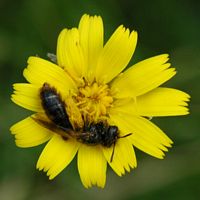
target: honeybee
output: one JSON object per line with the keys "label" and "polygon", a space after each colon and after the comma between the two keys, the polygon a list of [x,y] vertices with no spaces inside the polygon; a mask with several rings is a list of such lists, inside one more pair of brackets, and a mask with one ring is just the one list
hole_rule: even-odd
{"label": "honeybee", "polygon": [[114,154],[115,145],[118,139],[126,137],[132,134],[132,133],[127,134],[123,136],[119,136],[119,130],[117,126],[111,126],[101,122],[89,124],[85,123],[83,128],[78,130],[74,130],[71,124],[67,113],[65,108],[65,104],[62,100],[60,95],[55,88],[51,87],[48,83],[44,83],[42,87],[40,92],[40,96],[43,108],[46,114],[50,121],[48,122],[38,118],[32,117],[36,122],[40,124],[46,128],[56,132],[64,138],[62,139],[67,139],[70,137],[76,138],[75,139],[80,142],[89,145],[101,145],[105,147],[111,147],[113,144],[113,149],[111,157],[109,162],[112,162]]}

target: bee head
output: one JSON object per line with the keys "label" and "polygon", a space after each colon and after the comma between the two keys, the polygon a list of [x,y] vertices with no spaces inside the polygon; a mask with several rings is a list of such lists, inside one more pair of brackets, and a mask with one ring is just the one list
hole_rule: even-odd
{"label": "bee head", "polygon": [[104,136],[105,137],[103,142],[105,143],[103,145],[107,147],[109,147],[113,145],[116,141],[118,137],[119,133],[118,128],[117,126],[109,126]]}

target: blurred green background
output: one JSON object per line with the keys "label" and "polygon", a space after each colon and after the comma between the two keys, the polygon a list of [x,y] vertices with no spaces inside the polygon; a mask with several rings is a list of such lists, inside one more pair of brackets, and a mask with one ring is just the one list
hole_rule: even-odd
{"label": "blurred green background", "polygon": [[[134,1],[119,0],[99,1],[89,0],[85,1],[79,0],[68,1],[64,0],[34,0],[20,0],[16,1],[6,0],[0,0],[0,119],[0,200],[24,200],[87,199],[144,200],[176,199],[189,200],[200,199],[200,111],[200,97],[199,93],[200,77],[200,1],[190,0],[175,1],[171,0],[165,1],[156,0],[148,1]],[[178,88],[189,93],[192,97],[190,106],[191,112],[189,116],[152,119],[174,140],[174,146],[167,154],[165,160],[158,160],[137,150],[138,168],[120,178],[108,167],[107,182],[105,189],[94,188],[87,190],[82,186],[77,171],[76,160],[53,181],[49,181],[45,174],[37,171],[35,165],[44,145],[35,148],[21,149],[15,146],[14,139],[9,131],[9,127],[27,116],[31,113],[13,104],[10,100],[13,83],[25,81],[21,74],[30,55],[38,55],[46,59],[46,52],[55,53],[57,37],[62,28],[67,27],[77,26],[80,18],[85,13],[102,15],[104,22],[106,41],[118,25],[123,24],[127,27],[138,31],[139,39],[136,51],[131,63],[162,53],[169,53],[172,65],[177,68],[178,73],[166,86]]]}

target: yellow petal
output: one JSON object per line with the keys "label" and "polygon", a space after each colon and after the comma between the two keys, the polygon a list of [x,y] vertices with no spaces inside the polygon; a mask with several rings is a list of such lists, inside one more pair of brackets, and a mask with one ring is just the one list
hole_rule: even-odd
{"label": "yellow petal", "polygon": [[63,169],[69,165],[69,164],[73,159],[77,152],[79,145],[80,144],[73,139],[69,139],[65,140],[60,136],[56,134],[55,134],[45,147],[41,154],[39,159],[37,163],[37,168],[46,172],[49,177],[49,179],[52,179],[60,173]]}
{"label": "yellow petal", "polygon": [[[32,117],[29,117],[13,125],[10,129],[11,133],[15,135],[15,141],[17,146],[25,148],[27,147],[31,147],[39,145],[49,140],[54,134],[53,132],[41,126],[32,119]],[[32,116],[34,116],[33,114]]]}
{"label": "yellow petal", "polygon": [[95,146],[81,145],[81,146],[78,153],[78,168],[81,180],[83,184],[86,188],[93,186],[91,185],[96,185],[103,188],[105,186],[106,176],[106,170],[107,166],[106,161],[103,154],[101,149],[99,146]]}
{"label": "yellow petal", "polygon": [[122,99],[116,99],[113,103],[112,108],[111,106],[108,112],[111,114],[116,114],[120,113],[127,114],[137,115],[137,116],[139,115],[137,107],[137,103],[136,99],[130,98],[126,98]]}
{"label": "yellow petal", "polygon": [[[137,165],[137,163],[135,153],[132,145],[129,139],[127,138],[130,136],[128,136],[124,138],[118,138],[118,139],[115,145],[115,148],[113,146],[109,148],[105,147],[102,147],[104,155],[107,161],[114,171],[120,176],[124,175],[125,174],[125,170],[129,172],[131,168],[135,168]],[[113,151],[113,147],[114,148],[114,152],[112,162],[110,162],[111,160],[111,156]]]}
{"label": "yellow petal", "polygon": [[70,30],[66,29],[62,30],[58,38],[57,51],[57,57],[58,65],[64,68],[71,76],[75,78],[78,77],[80,78],[84,76],[86,72],[87,68],[85,60],[82,49],[80,43],[80,38],[78,30],[79,29],[73,28]]}
{"label": "yellow petal", "polygon": [[116,76],[126,67],[130,60],[134,52],[136,46],[137,40],[137,32],[133,31],[130,33],[129,29],[125,29],[123,26],[119,26],[115,32],[113,34],[104,47],[99,58],[96,70],[96,75],[97,82],[106,83],[110,81]]}
{"label": "yellow petal", "polygon": [[141,117],[137,117],[130,114],[130,115],[126,114],[126,115],[119,113],[120,114],[110,115],[111,119],[116,126],[118,126],[123,135],[130,133],[132,133],[132,135],[127,137],[131,142],[134,146],[143,151],[146,153],[158,158],[162,159],[164,155],[163,151],[167,151],[167,147],[171,147],[172,141],[156,126],[153,123],[146,119]]}
{"label": "yellow petal", "polygon": [[113,92],[117,98],[132,97],[138,96],[146,93],[155,88],[159,86],[174,76],[176,73],[174,68],[169,68],[170,64],[165,62],[169,61],[168,60],[168,56],[167,54],[163,54],[163,55],[156,56],[145,60],[138,63],[134,65],[128,69],[122,74],[117,77],[112,83],[111,88]]}
{"label": "yellow petal", "polygon": [[13,102],[20,106],[30,110],[32,111],[39,112],[43,112],[43,111],[40,98],[40,87],[37,85],[22,83],[16,83],[18,84],[13,84],[14,92],[14,93],[11,98]]}
{"label": "yellow petal", "polygon": [[170,88],[157,88],[137,98],[137,106],[139,115],[146,116],[166,116],[181,115],[185,115],[189,113],[187,108],[185,107],[189,104],[187,104],[187,101],[189,101],[189,95],[179,90],[174,89]]}
{"label": "yellow petal", "polygon": [[87,76],[86,78],[91,82],[93,81],[94,75],[94,71],[96,67],[97,62],[99,55],[103,48],[103,22],[101,17],[99,16],[90,16],[85,14],[81,19],[79,24],[80,42],[82,48],[84,53],[84,56],[86,60],[88,69]]}
{"label": "yellow petal", "polygon": [[29,82],[42,87],[42,85],[46,82],[57,89],[62,95],[63,99],[64,98],[71,92],[76,90],[76,86],[74,82],[70,77],[63,69],[58,66],[57,65],[45,60],[38,57],[29,57],[28,62],[28,66],[24,71],[24,76]]}

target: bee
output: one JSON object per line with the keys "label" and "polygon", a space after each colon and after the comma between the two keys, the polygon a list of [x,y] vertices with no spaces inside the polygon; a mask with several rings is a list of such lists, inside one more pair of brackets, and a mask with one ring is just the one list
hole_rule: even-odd
{"label": "bee", "polygon": [[42,106],[46,114],[50,121],[50,122],[45,121],[36,117],[32,117],[36,122],[40,124],[44,127],[53,131],[61,135],[66,141],[70,137],[74,138],[78,141],[85,144],[90,145],[101,145],[110,148],[113,144],[113,150],[111,155],[110,162],[112,162],[116,143],[119,138],[123,138],[131,135],[132,133],[127,134],[123,136],[119,136],[119,131],[117,126],[110,126],[105,123],[101,122],[89,124],[86,123],[83,128],[78,130],[74,130],[71,124],[67,113],[65,108],[65,104],[62,100],[61,97],[55,88],[51,87],[48,83],[44,83],[42,89],[41,87],[40,95]]}

